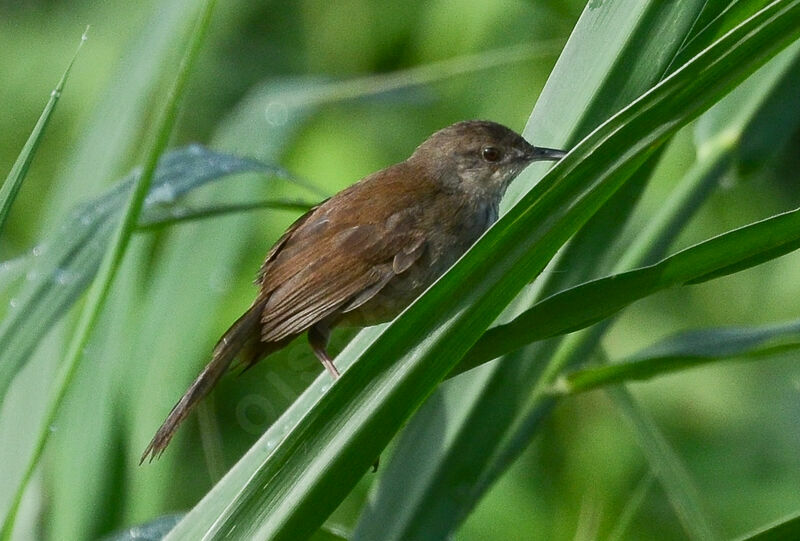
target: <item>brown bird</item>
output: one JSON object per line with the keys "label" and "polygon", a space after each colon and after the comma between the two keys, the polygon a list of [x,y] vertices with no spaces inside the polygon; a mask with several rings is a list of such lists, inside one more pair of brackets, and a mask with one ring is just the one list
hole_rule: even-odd
{"label": "brown bird", "polygon": [[236,357],[245,370],[306,331],[313,352],[335,379],[340,376],[326,350],[330,332],[335,325],[368,326],[393,319],[457,260],[497,218],[499,203],[508,185],[530,162],[561,159],[563,151],[532,146],[522,136],[499,124],[486,121],[464,121],[442,129],[423,142],[408,159],[370,175],[318,205],[295,221],[268,253],[256,280],[259,292],[251,307],[228,329],[217,344],[210,361],[169,414],[145,450],[140,462],[159,456],[193,406],[211,390]]}

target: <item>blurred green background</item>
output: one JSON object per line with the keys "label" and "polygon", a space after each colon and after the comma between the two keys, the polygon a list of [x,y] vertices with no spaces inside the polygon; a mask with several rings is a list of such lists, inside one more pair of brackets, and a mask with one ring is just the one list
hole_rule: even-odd
{"label": "blurred green background", "polygon": [[[472,118],[492,119],[520,131],[585,2],[545,0],[483,2],[472,0],[390,2],[365,0],[277,2],[231,1],[219,4],[171,146],[198,141],[217,149],[276,162],[331,194],[368,173],[405,158],[426,135],[452,122]],[[158,424],[206,358],[218,335],[249,304],[254,291],[250,283],[266,251],[297,212],[261,211],[175,227],[167,232],[139,236],[111,296],[116,308],[106,309],[104,331],[87,354],[75,386],[98,392],[69,398],[23,506],[18,533],[20,539],[89,539],[191,507],[257,438],[319,368],[302,341],[240,377],[227,377],[195,421],[188,422],[159,463],[138,468],[138,457]],[[70,1],[0,1],[0,161],[5,172],[12,165],[87,24],[92,28],[5,230],[0,247],[0,261],[25,255],[51,231],[72,205],[95,196],[138,163],[155,107],[152,102],[172,73],[162,71],[179,52],[181,2]],[[800,509],[800,374],[794,353],[755,363],[723,363],[633,387],[686,465],[716,526],[728,538]],[[606,539],[639,486],[649,487],[624,539],[683,539],[685,535],[658,483],[649,483],[647,463],[619,412],[602,392],[563,401],[530,449],[496,485],[460,530],[456,539]],[[674,331],[702,326],[763,323],[796,318],[800,285],[797,255],[790,255],[751,270],[702,285],[659,294],[628,309],[604,343],[611,358],[621,358]],[[677,248],[798,205],[796,178],[800,132],[768,159],[730,172],[679,240]],[[9,412],[27,411],[34,420],[56,361],[63,356],[65,318],[45,342],[14,388],[20,406],[4,405],[6,435],[27,421]],[[632,222],[632,231],[642,226],[694,160],[691,126],[673,140]],[[239,201],[281,195],[314,198],[305,192],[254,176],[242,176],[192,195],[193,201]],[[353,526],[374,476],[368,475],[331,520],[345,528]],[[13,469],[14,444],[3,442],[7,468]],[[314,104],[293,116],[292,98]],[[338,348],[352,333],[343,330],[334,337]],[[7,291],[0,291],[4,310],[10,302]],[[397,85],[384,75],[400,71]]]}

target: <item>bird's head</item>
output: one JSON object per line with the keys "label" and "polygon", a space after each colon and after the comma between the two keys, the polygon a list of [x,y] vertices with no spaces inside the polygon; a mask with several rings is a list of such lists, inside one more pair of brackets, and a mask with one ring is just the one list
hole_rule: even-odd
{"label": "bird's head", "polygon": [[567,153],[560,150],[533,146],[520,135],[507,127],[491,121],[463,121],[439,130],[423,142],[415,151],[410,159],[424,163],[446,185],[470,192],[491,195],[500,198],[511,181],[529,164],[536,161],[557,161]]}

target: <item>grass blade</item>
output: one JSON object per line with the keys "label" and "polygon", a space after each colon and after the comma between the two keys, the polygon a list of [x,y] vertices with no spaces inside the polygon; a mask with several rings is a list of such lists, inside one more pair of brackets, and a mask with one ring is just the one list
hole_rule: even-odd
{"label": "grass blade", "polygon": [[648,471],[638,483],[631,493],[607,538],[607,541],[621,541],[625,539],[623,536],[633,520],[636,514],[640,509],[655,481],[652,473]]}
{"label": "grass blade", "polygon": [[[465,514],[512,461],[527,447],[541,420],[550,410],[550,404],[519,414],[517,435],[510,435],[513,417],[508,411],[520,409],[553,353],[550,341],[516,352],[512,357],[466,377],[482,380],[473,396],[459,391],[446,403],[457,402],[444,413],[448,427],[457,422],[462,427],[459,439],[442,437],[439,408],[425,406],[410,424],[400,441],[397,452],[383,475],[373,504],[364,512],[357,534],[366,539],[383,538],[406,538],[432,531],[444,536],[460,522],[458,513]],[[624,270],[662,256],[678,233],[714,188],[720,176],[726,172],[737,150],[741,133],[763,114],[765,97],[779,80],[792,78],[791,65],[798,48],[793,45],[724,99],[726,107],[717,106],[703,116],[718,115],[723,122],[716,122],[713,130],[704,130],[712,139],[704,138],[700,158],[656,215],[623,254],[612,261],[616,269]],[[569,285],[569,278],[581,279],[580,273],[599,265],[593,253],[599,246],[606,250],[610,242],[601,235],[614,229],[606,227],[588,245],[588,250],[572,241],[565,254],[579,248],[572,260],[563,254],[556,271],[549,275],[546,290]],[[580,359],[590,356],[603,331],[596,326],[580,345],[571,339],[573,358]],[[676,507],[701,507],[687,490]],[[549,317],[558,317],[558,313],[550,312]],[[427,432],[420,426],[427,422]],[[736,107],[726,106],[732,100]],[[479,441],[474,434],[483,435]]]}
{"label": "grass blade", "polygon": [[[734,113],[722,116],[710,134],[719,133],[705,142],[697,162],[668,200],[636,240],[618,259],[614,267],[618,272],[662,256],[683,226],[699,206],[736,155],[744,126],[749,126],[768,113],[771,89],[793,78],[790,67],[797,52],[797,46],[790,48],[752,76],[749,81],[724,99],[726,106],[729,101],[738,104]],[[516,363],[547,367],[537,379],[509,380],[502,390],[504,394],[520,386],[536,389],[526,405],[521,408],[514,427],[507,429],[507,441],[498,443],[496,455],[482,462],[485,474],[474,491],[482,493],[528,444],[540,425],[540,421],[552,408],[554,401],[542,391],[564,367],[573,365],[592,355],[600,340],[612,321],[608,319],[584,332],[571,335],[561,342],[561,346],[554,352],[548,352],[553,341],[548,341],[543,348],[532,346],[518,352],[505,362],[510,371]],[[670,499],[679,515],[685,509],[701,510],[702,504],[696,496],[697,490],[677,491],[681,486],[689,486],[690,479],[686,476],[683,481],[674,479],[666,481],[672,483]],[[711,531],[710,520],[706,519],[705,524],[697,524],[688,532],[695,532],[695,536]],[[728,108],[717,106],[706,115],[717,115]],[[695,511],[695,522],[705,515]],[[635,417],[637,410],[630,410],[629,414]]]}
{"label": "grass blade", "polygon": [[784,323],[752,327],[725,327],[687,331],[675,334],[620,362],[574,371],[559,378],[554,387],[555,392],[572,394],[623,383],[645,380],[714,362],[735,359],[755,359],[797,349],[800,345],[800,321],[792,321]]}
{"label": "grass blade", "polygon": [[71,69],[83,45],[88,38],[88,27],[87,27],[75,52],[55,88],[50,94],[50,98],[30,135],[8,175],[0,190],[0,232],[1,234],[11,207],[21,187],[34,156],[43,136],[52,114],[61,95]]}
{"label": "grass blade", "polygon": [[[81,133],[46,193],[43,212],[44,228],[51,229],[77,201],[85,199],[87,193],[101,193],[111,181],[126,172],[141,155],[141,143],[152,118],[152,99],[169,79],[167,71],[173,72],[179,55],[179,45],[188,33],[194,20],[186,14],[196,12],[196,0],[166,0],[144,23],[121,57],[101,98],[92,104],[93,112],[80,128]],[[42,421],[58,362],[62,358],[68,338],[66,325],[60,325],[47,335],[32,356],[28,371],[20,373],[4,398],[0,424],[0,439],[4,442],[0,473],[0,517],[6,514],[35,443],[36,431],[31,429]],[[44,259],[43,246],[34,246],[25,263],[21,278],[13,287],[22,286],[22,293],[13,297],[7,294],[0,319],[0,325],[15,317],[23,306],[28,284],[40,278],[37,265],[40,257]],[[81,498],[69,498],[56,502],[57,493],[52,504],[58,507],[60,513],[52,513],[49,526],[65,538],[75,538],[75,529],[64,532],[58,529],[59,516],[72,510],[72,523],[79,515],[74,506]],[[54,274],[55,281],[68,290],[76,280],[70,272]],[[4,355],[11,352],[4,340],[0,353],[0,371],[6,367]],[[46,327],[46,320],[36,318],[24,329]],[[90,482],[75,487],[84,496],[93,489]],[[36,510],[23,504],[20,515],[36,515]],[[89,413],[103,409],[103,404],[93,403]],[[104,455],[97,457],[100,464],[111,448],[103,447]],[[18,519],[18,528],[25,528],[25,521]],[[80,221],[74,233],[82,231]],[[25,495],[35,495],[37,491],[31,490]],[[62,231],[55,234],[63,241]]]}
{"label": "grass blade", "polygon": [[139,221],[137,228],[142,231],[158,230],[178,224],[217,217],[235,213],[257,210],[269,209],[290,210],[304,212],[310,209],[315,203],[297,200],[268,200],[251,203],[227,204],[214,205],[196,209],[177,206],[158,212],[153,212]]}

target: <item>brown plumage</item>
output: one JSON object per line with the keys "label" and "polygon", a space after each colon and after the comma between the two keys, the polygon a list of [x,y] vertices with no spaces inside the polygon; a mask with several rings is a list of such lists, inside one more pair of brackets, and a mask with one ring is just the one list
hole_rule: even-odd
{"label": "brown plumage", "polygon": [[459,258],[496,219],[499,202],[510,181],[532,161],[560,159],[564,152],[531,146],[520,135],[494,122],[470,121],[457,123],[433,134],[407,160],[376,172],[330,198],[300,217],[274,245],[257,275],[258,295],[249,309],[226,332],[215,347],[212,358],[168,416],[144,452],[141,461],[160,455],[191,408],[210,391],[237,356],[246,369],[306,331],[313,351],[335,379],[339,374],[326,351],[330,330],[336,325],[368,326],[392,319]]}

